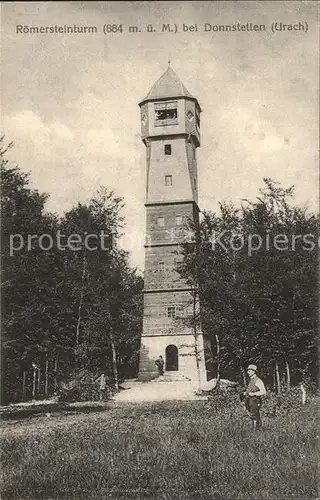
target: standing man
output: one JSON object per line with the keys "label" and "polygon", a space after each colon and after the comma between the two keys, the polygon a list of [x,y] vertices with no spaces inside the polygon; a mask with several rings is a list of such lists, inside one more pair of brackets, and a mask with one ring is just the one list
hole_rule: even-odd
{"label": "standing man", "polygon": [[265,385],[261,379],[257,375],[257,365],[250,364],[247,369],[249,380],[246,391],[242,394],[245,400],[245,404],[246,408],[249,412],[251,417],[253,430],[261,429],[262,425],[260,413],[260,409],[262,402],[262,398],[266,393]]}
{"label": "standing man", "polygon": [[162,376],[164,373],[164,361],[162,355],[160,355],[155,362],[156,366],[157,366],[159,375]]}
{"label": "standing man", "polygon": [[97,378],[96,382],[99,383],[99,396],[100,394],[99,400],[102,401],[105,399],[106,391],[106,378],[104,373],[102,373],[98,379]]}

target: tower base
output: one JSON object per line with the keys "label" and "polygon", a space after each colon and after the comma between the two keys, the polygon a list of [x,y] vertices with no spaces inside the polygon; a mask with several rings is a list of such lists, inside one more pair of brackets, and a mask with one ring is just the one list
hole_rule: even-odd
{"label": "tower base", "polygon": [[164,361],[164,373],[176,373],[181,375],[187,380],[201,384],[207,381],[207,375],[205,361],[205,346],[203,333],[197,334],[197,348],[195,348],[195,339],[192,334],[162,335],[142,336],[141,343],[138,380],[143,381],[148,381],[158,377],[159,373],[155,361],[161,355]]}

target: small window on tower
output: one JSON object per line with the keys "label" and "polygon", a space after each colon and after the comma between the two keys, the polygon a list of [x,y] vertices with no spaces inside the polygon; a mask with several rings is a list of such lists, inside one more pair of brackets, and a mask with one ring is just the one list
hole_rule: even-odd
{"label": "small window on tower", "polygon": [[166,175],[165,178],[165,186],[172,186],[172,175]]}
{"label": "small window on tower", "polygon": [[169,306],[167,310],[167,314],[169,318],[175,318],[176,316],[176,307],[174,306]]}
{"label": "small window on tower", "polygon": [[158,271],[160,272],[164,272],[165,270],[165,265],[163,261],[161,262],[159,262],[158,265]]}
{"label": "small window on tower", "polygon": [[179,272],[181,270],[183,262],[182,260],[174,259],[174,269]]}
{"label": "small window on tower", "polygon": [[166,144],[164,147],[165,155],[171,155],[171,144]]}
{"label": "small window on tower", "polygon": [[175,225],[177,226],[181,226],[183,222],[183,217],[180,215],[176,215],[175,220]]}
{"label": "small window on tower", "polygon": [[157,220],[158,226],[163,227],[164,227],[164,217],[160,216],[162,217],[158,217],[158,222]]}

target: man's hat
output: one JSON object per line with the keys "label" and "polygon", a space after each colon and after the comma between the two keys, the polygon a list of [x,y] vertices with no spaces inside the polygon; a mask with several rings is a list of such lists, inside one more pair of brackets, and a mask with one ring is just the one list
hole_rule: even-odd
{"label": "man's hat", "polygon": [[257,370],[257,366],[252,364],[250,364],[247,368],[247,370],[252,370],[256,372]]}

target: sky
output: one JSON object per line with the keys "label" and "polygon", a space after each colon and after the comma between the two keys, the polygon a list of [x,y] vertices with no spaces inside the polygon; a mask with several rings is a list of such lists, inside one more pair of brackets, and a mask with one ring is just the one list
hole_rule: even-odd
{"label": "sky", "polygon": [[[144,266],[145,200],[145,148],[140,137],[140,110],[138,104],[166,69],[170,58],[172,68],[201,105],[201,148],[197,149],[200,209],[216,211],[223,200],[239,205],[244,198],[253,200],[262,186],[264,177],[271,177],[285,187],[296,185],[295,204],[309,207],[310,211],[318,210],[319,52],[317,2],[274,1],[116,2],[3,2],[1,7],[2,51],[1,132],[16,145],[9,153],[10,159],[31,176],[31,187],[50,194],[46,208],[61,215],[79,202],[87,203],[101,185],[113,190],[125,200],[122,246],[130,252],[131,263],[142,271]],[[32,27],[63,25],[96,26],[98,33],[17,33],[17,25]],[[205,31],[205,23],[211,26],[242,23],[266,24],[266,32],[240,31],[233,32]],[[271,31],[272,22],[287,24],[307,23],[308,31]],[[103,34],[103,24],[122,24],[122,32]],[[160,32],[163,23],[177,26],[177,33]],[[183,31],[183,26],[197,25],[197,31]],[[138,26],[141,32],[129,34],[129,26]],[[156,31],[151,33],[145,29],[150,23]]]}

